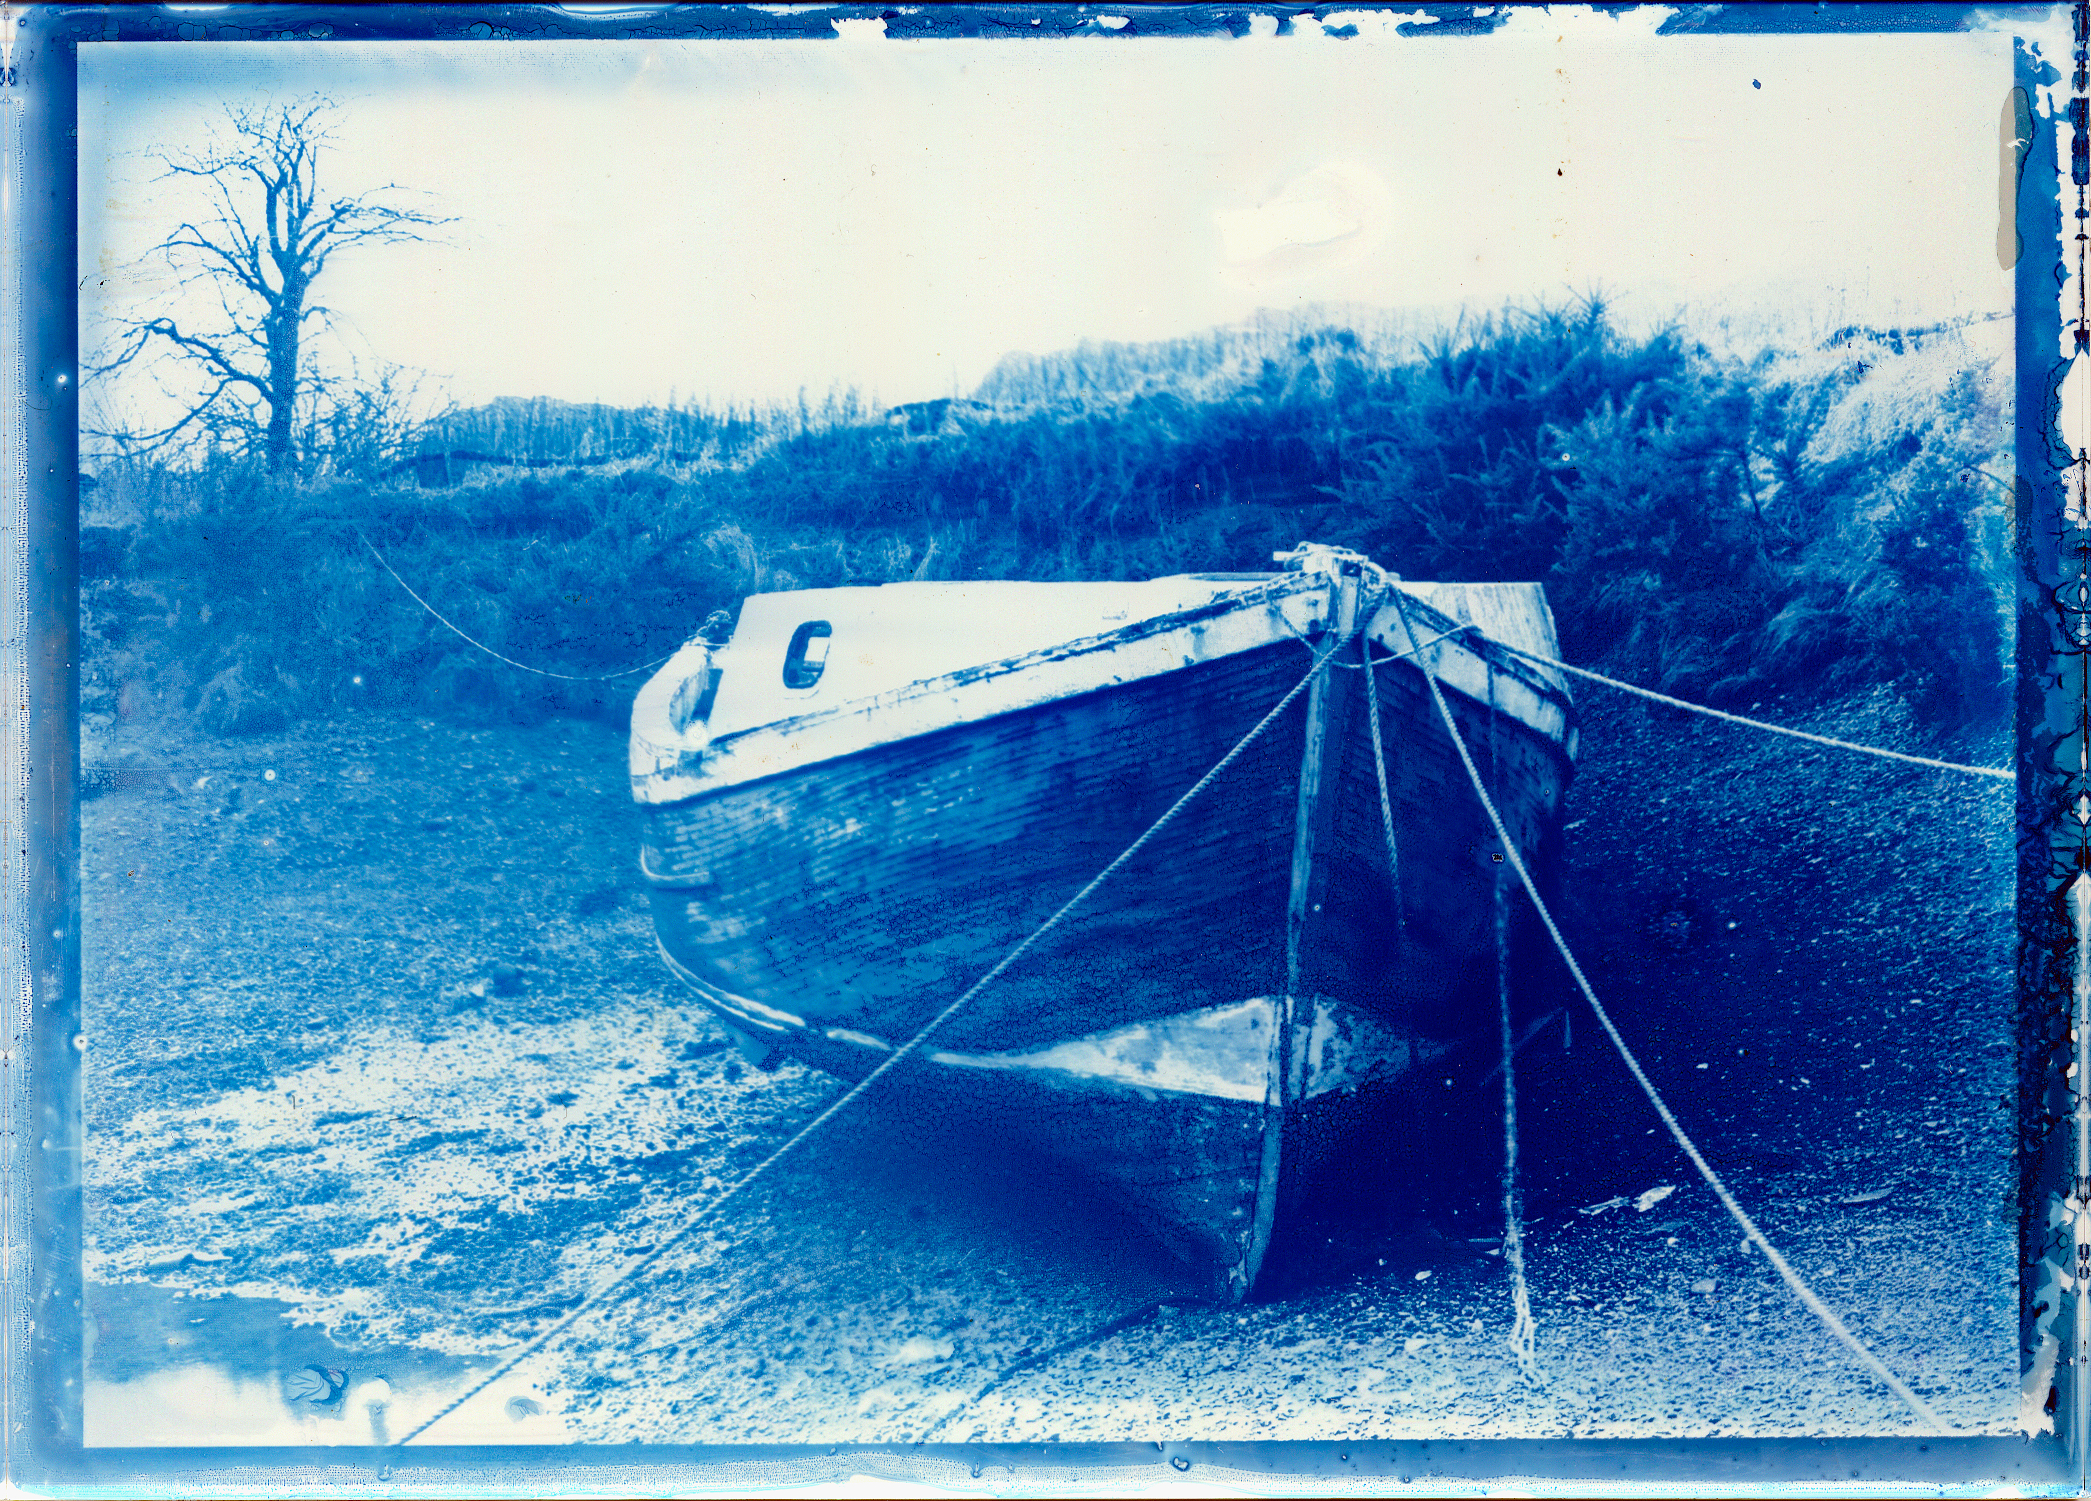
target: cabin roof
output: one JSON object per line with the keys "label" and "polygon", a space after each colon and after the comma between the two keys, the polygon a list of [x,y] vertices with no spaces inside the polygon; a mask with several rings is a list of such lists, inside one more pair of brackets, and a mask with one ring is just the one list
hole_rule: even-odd
{"label": "cabin roof", "polygon": [[[751,596],[745,602],[731,642],[716,654],[723,681],[708,724],[713,738],[955,672],[1110,632],[1138,620],[1174,613],[1267,585],[1282,575],[1213,575],[1178,576],[1142,582],[939,581],[809,590]],[[787,651],[800,627],[822,621],[830,627],[818,680],[805,689],[786,686],[783,670]]]}
{"label": "cabin roof", "polygon": [[[634,793],[644,802],[670,801],[972,719],[989,717],[1292,638],[1310,649],[1332,617],[1334,576],[1318,569],[1281,573],[1184,575],[1143,582],[930,581],[757,595],[746,601],[732,640],[719,646],[694,638],[641,690],[633,710],[631,759]],[[1407,611],[1384,599],[1359,626],[1385,656],[1410,655],[1450,689],[1496,706],[1573,754],[1568,686],[1560,671],[1528,661],[1509,648],[1558,657],[1551,615],[1539,584],[1401,583]]]}

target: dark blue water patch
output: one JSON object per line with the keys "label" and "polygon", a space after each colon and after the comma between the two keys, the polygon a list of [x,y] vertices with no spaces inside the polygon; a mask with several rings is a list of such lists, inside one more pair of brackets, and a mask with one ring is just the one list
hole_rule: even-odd
{"label": "dark blue water patch", "polygon": [[334,1368],[395,1363],[403,1368],[424,1360],[462,1370],[463,1364],[431,1353],[365,1348],[331,1339],[320,1327],[291,1323],[292,1305],[276,1300],[230,1296],[200,1297],[146,1283],[88,1284],[86,1298],[88,1375],[94,1380],[122,1382],[166,1368],[170,1363],[207,1359],[246,1375],[277,1369],[294,1370],[310,1362]]}
{"label": "dark blue water patch", "polygon": [[397,1437],[398,1419],[443,1395],[465,1391],[488,1366],[432,1351],[354,1340],[354,1316],[331,1331],[292,1321],[297,1309],[279,1300],[232,1296],[200,1297],[146,1283],[87,1285],[84,1338],[91,1446],[295,1442],[363,1446]]}

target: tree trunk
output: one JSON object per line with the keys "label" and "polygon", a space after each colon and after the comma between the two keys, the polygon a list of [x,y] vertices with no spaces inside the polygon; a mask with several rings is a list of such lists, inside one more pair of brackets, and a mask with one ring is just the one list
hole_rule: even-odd
{"label": "tree trunk", "polygon": [[271,474],[281,474],[291,467],[293,455],[292,427],[296,400],[304,283],[296,279],[287,279],[269,320],[267,343],[269,416],[264,445],[265,465]]}

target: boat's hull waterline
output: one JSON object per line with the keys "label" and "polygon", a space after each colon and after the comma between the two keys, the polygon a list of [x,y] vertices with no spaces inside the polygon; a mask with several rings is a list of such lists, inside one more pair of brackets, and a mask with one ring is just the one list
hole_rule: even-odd
{"label": "boat's hull waterline", "polygon": [[[1357,640],[1218,779],[1105,885],[889,1075],[892,1088],[1068,1163],[1119,1196],[1228,1297],[1253,1285],[1278,1208],[1331,1137],[1324,1120],[1336,1102],[1399,1077],[1494,1023],[1494,891],[1502,858],[1421,675],[1433,671],[1525,857],[1544,869],[1573,750],[1566,688],[1482,636],[1553,655],[1552,623],[1536,586],[1408,586],[1403,610],[1367,594],[1340,555],[1312,553],[1298,573],[1125,585],[1117,612],[1104,585],[905,585],[751,598],[730,646],[693,643],[642,693],[634,717],[633,785],[646,817],[642,860],[665,961],[758,1055],[776,1049],[845,1078],[862,1077],[1002,959],[1147,829],[1262,719],[1326,649],[1356,628],[1383,658],[1470,621],[1480,626],[1375,669],[1399,864],[1387,852]],[[885,686],[875,676],[897,641],[1028,603],[1048,641]],[[811,620],[828,624],[837,684],[782,701],[763,681],[800,652]],[[676,723],[707,679],[714,692],[708,722]],[[892,674],[943,667],[933,651]]]}

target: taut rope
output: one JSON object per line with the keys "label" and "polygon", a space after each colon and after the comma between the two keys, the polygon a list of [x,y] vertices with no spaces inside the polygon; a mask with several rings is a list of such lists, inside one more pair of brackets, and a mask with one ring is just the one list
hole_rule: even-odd
{"label": "taut rope", "polygon": [[1676,698],[1535,653],[1489,637],[1505,651],[1533,663],[1564,671],[1659,703],[1733,723],[1826,746],[1938,769],[2011,781],[2015,780],[2015,773],[2009,769],[1968,765],[1876,747],[1774,724]]}
{"label": "taut rope", "polygon": [[[1747,1213],[1680,1124],[1597,997],[1540,894],[1518,848],[1508,832],[1465,743],[1434,674],[1425,669],[1423,677],[1447,732],[1505,854],[1588,1005],[1666,1128],[1723,1205],[1776,1270],[1792,1292],[1861,1363],[1939,1433],[1954,1431],[1859,1339],[1798,1274]],[[1391,594],[1405,635],[1412,643],[1415,639],[1397,584]]]}
{"label": "taut rope", "polygon": [[672,653],[640,666],[606,674],[584,675],[568,674],[546,670],[510,658],[472,637],[438,611],[406,582],[359,529],[352,528],[380,565],[411,598],[440,623],[460,638],[480,651],[512,667],[541,676],[568,681],[591,682],[606,681],[648,671],[670,660]]}
{"label": "taut rope", "polygon": [[926,1040],[1061,923],[1128,862],[1231,766],[1319,676],[1344,641],[1338,639],[1319,655],[1303,678],[1206,773],[1115,859],[991,969],[856,1084],[818,1114],[755,1167],[707,1203],[668,1238],[587,1297],[556,1324],[482,1380],[395,1442],[403,1446],[434,1426],[539,1351],[591,1309],[601,1306],[609,1295],[659,1259],[869,1090],[877,1081],[922,1047]]}

